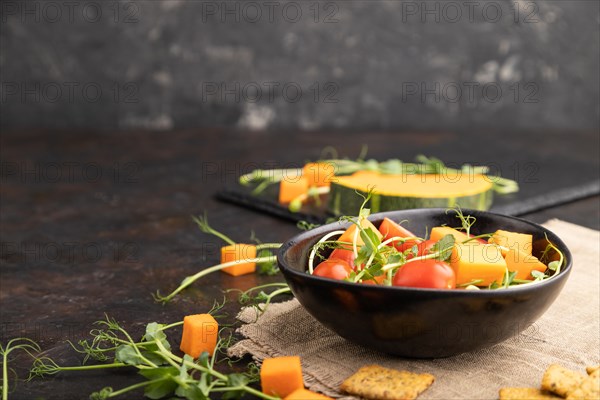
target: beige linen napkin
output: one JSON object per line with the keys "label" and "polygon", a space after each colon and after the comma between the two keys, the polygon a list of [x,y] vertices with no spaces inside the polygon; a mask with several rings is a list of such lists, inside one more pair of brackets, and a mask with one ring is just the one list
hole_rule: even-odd
{"label": "beige linen napkin", "polygon": [[436,377],[435,383],[421,395],[421,399],[497,399],[501,387],[539,387],[544,369],[553,362],[583,372],[585,366],[600,363],[600,232],[557,220],[551,220],[544,225],[563,239],[572,252],[574,265],[570,278],[554,303],[538,321],[519,335],[493,347],[448,358],[433,360],[417,360],[400,358],[373,351],[347,341],[321,325],[308,314],[296,300],[270,305],[265,313],[258,318],[255,308],[244,308],[238,317],[245,324],[238,330],[245,338],[229,349],[232,356],[240,356],[250,353],[258,362],[267,357],[286,355],[300,355],[302,362],[305,384],[310,389],[335,397],[343,396],[338,391],[341,382],[363,365],[378,364],[391,368],[430,373]]}

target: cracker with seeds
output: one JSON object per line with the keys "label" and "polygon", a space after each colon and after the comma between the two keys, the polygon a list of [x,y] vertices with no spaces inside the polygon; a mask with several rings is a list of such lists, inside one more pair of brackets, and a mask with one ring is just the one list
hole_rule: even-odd
{"label": "cracker with seeds", "polygon": [[568,393],[572,392],[578,388],[586,377],[582,374],[565,368],[556,364],[551,364],[546,370],[543,376],[541,388],[544,390],[554,393],[562,397],[567,397]]}
{"label": "cracker with seeds", "polygon": [[376,365],[369,365],[361,368],[354,374],[345,380],[340,387],[341,390],[349,394],[355,395],[374,400],[414,400],[434,382],[434,376],[429,374],[418,374],[407,371],[400,371],[386,368]]}
{"label": "cracker with seeds", "polygon": [[595,365],[597,366],[590,366],[586,367],[586,372],[589,374],[587,375],[591,375],[595,372],[600,370],[600,365]]}
{"label": "cracker with seeds", "polygon": [[578,388],[574,390],[569,392],[567,396],[567,400],[595,400],[600,399],[600,369],[596,369],[587,377],[586,377]]}
{"label": "cracker with seeds", "polygon": [[560,397],[548,392],[535,388],[502,388],[499,392],[499,399],[502,400],[556,400],[561,399]]}

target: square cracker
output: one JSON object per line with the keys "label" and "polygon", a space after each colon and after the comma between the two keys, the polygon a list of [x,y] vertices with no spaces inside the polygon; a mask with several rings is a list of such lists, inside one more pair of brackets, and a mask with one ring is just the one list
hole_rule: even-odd
{"label": "square cracker", "polygon": [[600,369],[600,365],[596,365],[594,366],[590,366],[586,367],[586,372],[589,374],[587,375],[591,375],[595,372],[599,371]]}
{"label": "square cracker", "polygon": [[587,377],[586,377],[578,388],[568,393],[567,400],[600,400],[600,369],[596,369]]}
{"label": "square cracker", "polygon": [[346,379],[339,388],[346,393],[363,397],[368,399],[379,400],[412,400],[416,399],[418,395],[429,387],[434,382],[434,376],[429,374],[418,374],[407,371],[400,371],[386,368],[376,365],[369,365],[361,368],[353,375]]}
{"label": "square cracker", "polygon": [[502,400],[556,400],[561,398],[551,393],[543,391],[539,389],[535,388],[502,388],[499,392],[499,399]]}
{"label": "square cracker", "polygon": [[577,372],[565,368],[556,364],[551,364],[546,370],[543,376],[541,388],[544,390],[554,393],[562,397],[567,397],[568,393],[577,389],[582,383],[586,376]]}

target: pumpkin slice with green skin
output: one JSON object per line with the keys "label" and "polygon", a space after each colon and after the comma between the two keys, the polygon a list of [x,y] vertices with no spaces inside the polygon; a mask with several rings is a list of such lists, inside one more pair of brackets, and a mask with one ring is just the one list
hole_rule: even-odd
{"label": "pumpkin slice with green skin", "polygon": [[337,215],[357,215],[364,199],[361,195],[366,197],[369,190],[373,191],[371,198],[366,206],[372,213],[402,209],[439,207],[444,208],[458,206],[467,209],[487,210],[491,206],[493,195],[493,183],[487,175],[465,173],[459,174],[405,174],[401,175],[383,174],[371,171],[360,171],[348,176],[337,176],[332,179],[328,205],[329,211]]}

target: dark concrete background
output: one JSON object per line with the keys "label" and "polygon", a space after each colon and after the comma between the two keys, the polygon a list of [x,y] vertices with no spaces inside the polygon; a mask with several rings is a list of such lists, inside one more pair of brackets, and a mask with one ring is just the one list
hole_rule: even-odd
{"label": "dark concrete background", "polygon": [[587,131],[599,129],[599,1],[582,0],[556,1],[283,1],[279,0],[250,2],[173,0],[135,1],[3,1],[1,5],[1,126],[5,132],[28,127],[162,130],[220,126],[248,129],[353,130],[444,130],[515,129],[521,132],[574,130]]}

